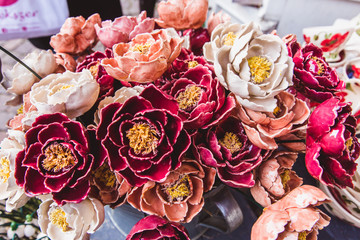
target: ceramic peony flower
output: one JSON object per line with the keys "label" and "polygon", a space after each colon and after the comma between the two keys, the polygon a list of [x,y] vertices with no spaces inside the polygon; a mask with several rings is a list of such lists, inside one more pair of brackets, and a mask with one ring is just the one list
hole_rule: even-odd
{"label": "ceramic peony flower", "polygon": [[336,73],[336,70],[330,67],[323,56],[322,50],[313,44],[307,44],[303,49],[294,37],[294,39],[288,43],[289,52],[293,58],[295,64],[294,69],[294,76],[293,80],[295,90],[311,100],[320,103],[334,96],[336,92],[341,91],[345,86],[344,82],[339,79]]}
{"label": "ceramic peony flower", "polygon": [[88,198],[78,203],[70,203],[60,206],[49,198],[41,203],[38,210],[38,221],[41,231],[53,240],[61,240],[65,239],[74,240],[82,240],[89,239],[88,235],[94,233],[102,224],[104,222],[105,214],[104,208],[100,201],[96,199]]}
{"label": "ceramic peony flower", "polygon": [[344,189],[346,186],[353,187],[352,177],[356,170],[357,163],[355,162],[359,156],[360,145],[355,135],[356,123],[356,119],[351,113],[350,103],[345,103],[336,98],[330,98],[315,108],[309,118],[306,140],[307,147],[305,161],[308,172],[322,183],[331,186],[337,186]]}
{"label": "ceramic peony flower", "polygon": [[90,190],[90,183],[89,179],[91,172],[100,166],[106,157],[105,152],[98,141],[96,141],[94,130],[86,130],[79,122],[73,121],[63,114],[59,113],[53,114],[46,114],[37,118],[32,127],[25,133],[25,148],[17,154],[15,165],[15,174],[16,182],[19,186],[24,188],[27,195],[34,196],[52,193],[53,199],[57,204],[61,205],[67,202],[73,202],[78,203],[86,198]]}
{"label": "ceramic peony flower", "polygon": [[30,95],[30,102],[42,113],[50,113],[61,112],[66,114],[70,118],[78,117],[88,111],[96,102],[100,89],[99,85],[94,78],[89,70],[84,70],[79,73],[75,73],[67,71],[61,74],[51,74],[44,78],[33,86]]}
{"label": "ceramic peony flower", "polygon": [[216,27],[218,25],[226,22],[230,22],[231,21],[231,17],[227,14],[221,11],[220,11],[215,14],[213,11],[210,15],[209,15],[207,23],[207,29],[210,35],[211,35],[213,31]]}
{"label": "ceramic peony flower", "polygon": [[184,37],[185,36],[189,36],[190,46],[190,50],[196,55],[203,55],[203,46],[205,43],[210,41],[210,37],[208,32],[206,29],[202,28],[197,28],[199,29],[188,29],[183,32]]}
{"label": "ceramic peony flower", "polygon": [[68,70],[68,71],[75,72],[77,63],[76,62],[74,58],[70,55],[65,53],[57,53],[56,55],[55,53],[56,64],[57,62],[58,66],[55,72],[58,73],[62,73]]}
{"label": "ceramic peony flower", "polygon": [[268,207],[268,206],[284,197],[288,193],[294,189],[302,185],[302,178],[298,177],[295,172],[291,170],[293,165],[297,158],[298,154],[294,152],[275,152],[265,161],[256,169],[256,181],[254,187],[250,188],[251,193],[255,200],[264,207]]}
{"label": "ceramic peony flower", "polygon": [[89,195],[101,201],[105,205],[110,205],[111,208],[115,208],[125,203],[128,193],[132,188],[125,180],[125,179],[121,177],[119,173],[111,171],[109,166],[106,162],[95,171],[93,173],[91,179],[91,191]]}
{"label": "ceramic peony flower", "polygon": [[237,116],[241,119],[247,135],[253,144],[263,149],[277,149],[278,146],[275,140],[290,133],[306,127],[305,124],[310,114],[310,110],[305,102],[296,97],[290,93],[286,92],[282,92],[275,96],[277,100],[277,106],[273,112],[261,112],[252,110],[240,105],[238,107]]}
{"label": "ceramic peony flower", "polygon": [[195,149],[194,153],[197,159],[203,164],[207,166],[216,168],[218,176],[222,182],[232,187],[252,187],[255,183],[254,177],[252,172],[262,161],[264,156],[267,152],[252,144],[249,140],[240,121],[235,118],[230,116],[217,126],[211,128],[206,131],[202,131],[194,135],[193,142]]}
{"label": "ceramic peony flower", "polygon": [[126,238],[126,240],[135,240],[140,239],[149,240],[158,239],[181,240],[190,240],[190,238],[185,227],[178,223],[169,222],[157,216],[151,215],[142,219],[136,224],[134,226]]}
{"label": "ceramic peony flower", "polygon": [[[44,51],[46,50],[38,51],[40,50],[35,50],[26,56],[22,61],[28,66],[32,69],[41,77],[44,77],[56,71],[57,65],[55,58],[51,50]],[[5,74],[12,80],[12,85],[7,91],[18,95],[22,95],[26,93],[30,90],[34,83],[41,81],[36,76],[23,66],[19,63],[16,63],[12,69]]]}
{"label": "ceramic peony flower", "polygon": [[50,45],[52,46],[57,53],[67,53],[71,55],[79,55],[95,46],[98,40],[95,29],[95,24],[101,25],[101,20],[100,15],[96,13],[92,15],[86,20],[81,16],[68,18],[65,22],[61,28],[59,33],[51,37]]}
{"label": "ceramic peony flower", "polygon": [[158,182],[164,181],[171,171],[180,167],[180,159],[190,145],[190,137],[183,128],[183,124],[181,120],[177,115],[178,109],[178,105],[175,99],[170,96],[165,94],[153,85],[150,85],[141,92],[139,96],[134,96],[126,100],[123,104],[117,103],[110,104],[101,110],[100,122],[97,129],[97,137],[102,140],[102,143],[106,149],[109,160],[110,169],[114,171],[119,171],[120,175],[132,186],[140,186],[147,182],[148,180]]}
{"label": "ceramic peony flower", "polygon": [[162,29],[161,30],[157,30],[150,33],[139,34],[134,37],[130,43],[120,43],[113,46],[114,58],[104,59],[100,62],[105,69],[110,75],[119,80],[124,81],[144,83],[152,82],[159,78],[167,69],[172,62],[179,54],[181,50],[182,39],[170,37],[166,30]]}
{"label": "ceramic peony flower", "polygon": [[114,21],[107,20],[102,22],[100,27],[97,23],[95,26],[96,32],[98,37],[101,42],[105,47],[110,48],[114,45],[121,42],[127,42],[134,38],[138,34],[145,33],[149,33],[153,31],[155,26],[155,22],[154,19],[146,17],[146,11],[142,11],[137,18],[135,17],[124,16],[114,19]]}
{"label": "ceramic peony flower", "polygon": [[159,19],[156,19],[156,23],[163,28],[174,28],[177,30],[182,30],[191,28],[196,29],[201,27],[206,20],[208,5],[208,0],[167,0],[159,3],[158,8]]}
{"label": "ceramic peony flower", "polygon": [[26,204],[29,198],[25,195],[24,189],[16,185],[14,174],[15,168],[15,160],[17,153],[21,151],[25,144],[24,133],[20,131],[10,130],[8,132],[8,137],[3,139],[0,144],[0,200],[6,200],[5,205],[6,211],[10,212],[15,209],[19,208]]}
{"label": "ceramic peony flower", "polygon": [[189,222],[201,211],[204,204],[203,194],[211,189],[214,183],[216,173],[215,169],[201,166],[196,160],[188,159],[183,159],[181,167],[176,170],[172,171],[164,181],[160,183],[149,181],[141,187],[135,188],[130,192],[127,199],[130,204],[137,209],[149,214],[153,214],[164,217],[170,221],[177,222]]}
{"label": "ceramic peony flower", "polygon": [[227,22],[216,27],[212,33],[210,42],[204,44],[204,55],[207,60],[214,63],[215,73],[224,87],[234,93],[239,104],[254,111],[273,112],[277,105],[275,96],[287,88],[292,84],[293,64],[291,57],[289,57],[287,47],[279,37],[272,34],[263,34],[258,26],[252,22],[246,25],[234,24]]}
{"label": "ceramic peony flower", "polygon": [[318,231],[329,225],[330,217],[315,207],[331,200],[319,189],[309,185],[304,185],[293,190],[282,199],[266,208],[263,213],[253,225],[251,233],[251,240],[303,239],[312,240],[318,239],[317,238]]}

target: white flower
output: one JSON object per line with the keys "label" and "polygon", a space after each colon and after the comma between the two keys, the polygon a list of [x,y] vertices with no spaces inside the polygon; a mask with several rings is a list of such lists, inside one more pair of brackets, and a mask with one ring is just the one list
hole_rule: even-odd
{"label": "white flower", "polygon": [[75,73],[68,71],[62,73],[49,75],[36,84],[34,84],[30,92],[30,102],[36,107],[41,114],[50,113],[61,112],[66,114],[70,118],[78,117],[88,111],[95,103],[98,97],[100,87],[92,75],[90,71],[85,69],[81,72]]}
{"label": "white flower", "polygon": [[94,115],[94,120],[96,124],[98,124],[100,119],[100,110],[107,106],[108,105],[115,102],[122,103],[123,103],[128,99],[133,96],[137,96],[138,95],[142,92],[144,88],[140,86],[136,86],[134,87],[123,87],[116,91],[114,95],[114,96],[105,97],[100,103],[99,102],[98,108]]}
{"label": "white flower", "polygon": [[3,140],[0,144],[1,149],[0,150],[0,199],[6,199],[6,211],[10,212],[13,210],[23,206],[30,199],[26,195],[23,188],[20,188],[16,183],[14,175],[15,167],[15,160],[17,153],[21,151],[24,147],[25,143],[24,134],[22,131],[13,130],[9,130],[8,133],[9,136]]}
{"label": "white flower", "polygon": [[236,98],[239,103],[247,108],[258,111],[272,112],[277,106],[275,96],[292,84],[293,68],[293,63],[292,58],[288,56],[288,51],[284,42],[277,36],[270,34],[263,34],[260,29],[256,24],[252,23],[241,25],[227,22],[217,26],[213,31],[211,35],[211,41],[204,45],[204,57],[209,61],[214,63],[215,72],[222,85],[229,90],[234,93]]}
{"label": "white flower", "polygon": [[68,203],[62,206],[57,205],[52,199],[48,199],[41,203],[38,212],[38,222],[42,232],[46,234],[50,239],[55,240],[59,239],[60,240],[66,239],[67,240],[78,239],[80,240],[86,238],[88,234],[94,233],[103,222],[105,217],[104,208],[100,201],[96,199],[88,198],[79,203]]}
{"label": "white flower", "polygon": [[8,239],[13,239],[14,235],[16,234],[20,239],[24,237],[24,231],[25,225],[21,225],[19,226],[18,226],[16,230],[12,230],[11,228],[8,229],[7,234]]}
{"label": "white flower", "polygon": [[[44,51],[46,50],[38,51],[40,50],[35,50],[27,55],[22,61],[42,77],[44,77],[52,73],[56,70],[57,66],[55,58],[51,50]],[[12,80],[12,86],[7,91],[18,95],[22,95],[30,90],[33,84],[40,80],[27,69],[19,63],[16,63],[12,69],[5,74]]]}

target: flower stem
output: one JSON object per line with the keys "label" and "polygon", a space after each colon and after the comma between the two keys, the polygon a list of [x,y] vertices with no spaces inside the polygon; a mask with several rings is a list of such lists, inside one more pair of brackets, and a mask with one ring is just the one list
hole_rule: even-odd
{"label": "flower stem", "polygon": [[0,45],[0,50],[1,50],[11,57],[22,65],[38,78],[40,80],[43,78],[41,77],[32,69],[28,66],[22,61],[10,52],[1,46]]}

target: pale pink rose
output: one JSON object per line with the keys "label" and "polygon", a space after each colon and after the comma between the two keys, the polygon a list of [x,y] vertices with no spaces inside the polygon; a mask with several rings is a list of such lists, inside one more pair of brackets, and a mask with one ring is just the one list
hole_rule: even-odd
{"label": "pale pink rose", "polygon": [[251,233],[251,240],[265,240],[288,239],[300,239],[313,240],[317,239],[318,230],[329,225],[330,217],[315,207],[331,200],[319,189],[313,186],[308,185],[304,185],[297,188],[292,191],[282,199],[266,208],[263,213],[254,224]]}
{"label": "pale pink rose", "polygon": [[96,32],[102,44],[106,47],[110,48],[114,45],[121,42],[127,42],[134,38],[138,34],[145,33],[149,33],[153,31],[155,26],[155,22],[154,19],[146,17],[146,11],[142,11],[137,18],[135,17],[124,16],[117,18],[113,21],[108,20],[102,22],[102,27],[97,24],[95,26]]}
{"label": "pale pink rose", "polygon": [[208,0],[169,0],[167,1],[163,1],[159,3],[158,7],[159,19],[156,19],[156,23],[160,26],[164,28],[172,27],[178,30],[193,28],[193,29],[200,28],[206,20],[208,5]]}
{"label": "pale pink rose", "polygon": [[297,158],[298,154],[294,152],[274,152],[272,156],[265,161],[257,168],[256,173],[256,181],[254,186],[250,190],[252,195],[256,201],[264,207],[267,207],[280,199],[292,190],[299,186],[303,183],[301,178],[297,176],[295,172],[291,170],[293,165]]}
{"label": "pale pink rose", "polygon": [[214,12],[211,13],[208,19],[208,26],[207,28],[210,35],[211,35],[212,31],[214,30],[216,26],[222,23],[229,22],[231,19],[231,17],[227,14],[221,11],[220,11],[215,14]]}
{"label": "pale pink rose", "polygon": [[92,15],[86,20],[81,16],[77,17],[72,17],[67,19],[61,28],[59,33],[51,37],[50,45],[52,46],[57,53],[66,53],[74,55],[79,55],[85,51],[90,49],[95,46],[98,40],[95,29],[95,24],[101,25],[101,20],[100,15],[96,13]]}
{"label": "pale pink rose", "polygon": [[71,55],[64,53],[57,53],[56,55],[55,53],[56,64],[57,62],[58,66],[55,72],[58,73],[62,73],[66,71],[67,70],[73,72],[75,72],[77,64],[75,60]]}
{"label": "pale pink rose", "polygon": [[182,39],[178,38],[173,38],[169,36],[166,30],[163,29],[157,30],[150,33],[139,34],[128,43],[120,43],[113,46],[114,58],[107,59],[103,59],[101,63],[109,74],[116,79],[123,81],[132,81],[141,83],[152,82],[159,78],[167,69],[176,57],[180,54]]}

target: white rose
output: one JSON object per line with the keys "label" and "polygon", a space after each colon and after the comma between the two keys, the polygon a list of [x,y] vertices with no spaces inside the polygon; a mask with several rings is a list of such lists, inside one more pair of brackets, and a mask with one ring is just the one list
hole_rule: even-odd
{"label": "white rose", "polygon": [[34,84],[30,92],[30,101],[38,110],[41,114],[60,112],[65,114],[70,118],[74,118],[80,116],[89,110],[94,105],[97,100],[100,89],[99,85],[94,78],[89,70],[84,69],[82,72],[76,73],[68,71],[56,74],[51,74],[44,78],[38,83]]}

